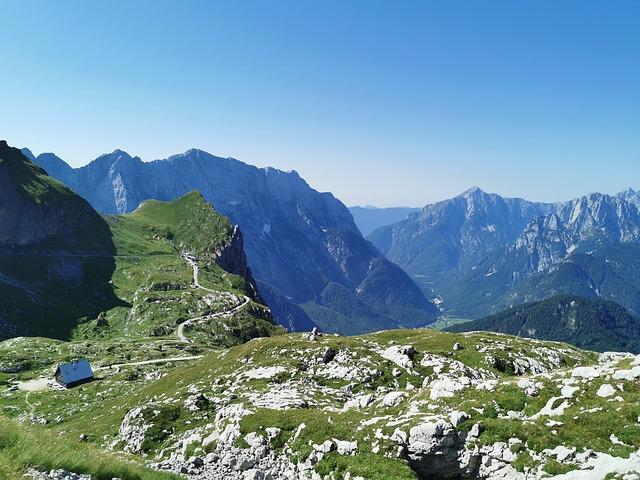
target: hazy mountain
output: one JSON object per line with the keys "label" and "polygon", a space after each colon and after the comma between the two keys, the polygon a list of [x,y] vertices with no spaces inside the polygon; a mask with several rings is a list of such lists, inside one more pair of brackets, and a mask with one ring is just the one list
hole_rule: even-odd
{"label": "hazy mountain", "polygon": [[369,238],[387,257],[418,278],[426,285],[439,280],[442,274],[473,265],[491,253],[512,243],[532,219],[552,211],[556,208],[553,204],[534,203],[521,199],[504,198],[496,194],[487,193],[475,187],[454,198],[429,205],[400,222],[380,228],[372,233]]}
{"label": "hazy mountain", "polygon": [[615,196],[594,193],[568,202],[553,204],[534,203],[519,199],[509,199],[474,188],[457,197],[427,207],[403,221],[377,230],[369,237],[379,249],[412,274],[426,292],[438,296],[441,307],[451,316],[477,318],[528,301],[541,300],[560,293],[574,294],[596,298],[600,296],[613,300],[635,312],[640,312],[640,285],[637,274],[640,270],[639,218],[635,192],[629,190]]}
{"label": "hazy mountain", "polygon": [[410,214],[419,210],[419,208],[407,207],[396,207],[382,208],[371,206],[353,206],[348,208],[353,217],[356,224],[363,236],[367,236],[376,229],[388,225],[404,220]]}
{"label": "hazy mountain", "polygon": [[471,317],[496,312],[504,308],[528,301],[540,300],[559,293],[574,294],[589,298],[600,297],[615,301],[635,313],[640,313],[640,220],[637,207],[616,196],[590,194],[562,205],[557,212],[533,219],[513,244],[491,255],[472,267],[461,271],[441,284],[443,295],[458,315]]}
{"label": "hazy mountain", "polygon": [[[358,332],[387,327],[426,325],[436,319],[437,311],[407,275],[399,271],[362,237],[347,208],[331,194],[314,191],[296,172],[285,172],[271,168],[257,168],[234,159],[216,157],[200,150],[190,150],[182,154],[147,163],[120,150],[104,155],[84,167],[73,169],[51,154],[38,155],[35,161],[46,166],[48,172],[65,183],[85,198],[99,211],[105,213],[122,213],[132,211],[145,199],[171,200],[195,189],[220,212],[239,225],[243,232],[249,264],[258,281],[269,286],[263,290],[266,300],[274,306],[274,313],[281,323],[297,329],[307,328],[312,322],[298,309],[284,308],[285,301],[301,305],[316,324],[339,331],[352,331],[353,326],[346,325],[356,311],[375,311],[380,321],[370,327],[361,323]],[[349,294],[339,296],[327,295],[325,289],[331,285],[340,285]],[[394,271],[393,281],[383,278],[390,271]],[[375,295],[370,292],[375,285]]]}
{"label": "hazy mountain", "polygon": [[519,336],[572,343],[581,348],[599,351],[619,351],[640,352],[640,320],[616,303],[599,299],[589,300],[570,295],[560,295],[541,301],[523,304],[478,320],[449,327],[447,331],[458,332],[483,330],[500,332]]}

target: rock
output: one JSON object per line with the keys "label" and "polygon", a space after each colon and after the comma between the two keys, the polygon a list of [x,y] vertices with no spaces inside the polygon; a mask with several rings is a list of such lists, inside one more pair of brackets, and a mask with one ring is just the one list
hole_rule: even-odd
{"label": "rock", "polygon": [[390,361],[403,368],[413,368],[414,365],[412,359],[415,353],[415,349],[409,345],[403,346],[391,346],[389,347],[381,353],[382,357]]}
{"label": "rock", "polygon": [[409,434],[409,446],[411,451],[426,454],[433,454],[444,447],[453,447],[457,442],[457,434],[452,425],[442,420],[432,422],[427,422],[411,428]]}
{"label": "rock", "polygon": [[319,445],[316,444],[312,445],[313,449],[318,452],[325,453],[330,453],[333,449],[335,445],[333,444],[335,443],[330,440],[326,440],[326,441]]}
{"label": "rock", "polygon": [[458,342],[456,342],[453,346],[453,350],[455,351],[462,350],[464,348],[462,344]]}
{"label": "rock", "polygon": [[561,388],[561,396],[565,398],[572,398],[574,394],[578,391],[579,391],[579,387],[575,386],[566,385]]}
{"label": "rock", "polygon": [[255,464],[255,460],[249,456],[243,455],[237,459],[236,467],[235,467],[237,470],[244,471],[248,470],[253,468]]}
{"label": "rock", "polygon": [[406,396],[404,392],[393,391],[386,394],[382,401],[383,405],[388,407],[392,407],[397,405],[401,402],[403,397]]}
{"label": "rock", "polygon": [[336,442],[337,450],[338,454],[343,455],[350,455],[357,450],[357,441],[343,441],[334,439],[335,444]]}
{"label": "rock", "polygon": [[470,418],[469,415],[464,412],[460,411],[455,411],[450,414],[449,418],[451,423],[454,427],[457,427],[465,421]]}
{"label": "rock", "polygon": [[335,350],[328,348],[327,347],[323,353],[322,361],[325,365],[326,364],[330,362],[335,358],[336,354]]}
{"label": "rock", "polygon": [[403,445],[408,443],[408,435],[406,432],[396,428],[396,429],[391,436],[390,439],[395,442]]}
{"label": "rock", "polygon": [[[534,420],[542,416],[558,416],[563,414],[565,409],[569,407],[569,402],[561,397],[551,397],[548,401],[544,407],[537,413],[530,417],[533,421]],[[558,400],[563,400],[560,404],[554,407]]]}
{"label": "rock", "polygon": [[576,448],[569,448],[561,445],[549,450],[545,450],[545,453],[548,455],[556,458],[558,462],[564,463],[574,459]]}
{"label": "rock", "polygon": [[138,407],[129,411],[125,416],[119,429],[118,436],[118,440],[123,440],[125,443],[124,451],[131,453],[136,453],[140,451],[145,438],[145,433],[151,426],[151,424],[145,423],[144,413],[142,407]]}
{"label": "rock", "polygon": [[193,456],[188,459],[188,463],[192,465],[196,468],[200,468],[204,466],[205,461],[201,458],[196,456]]}
{"label": "rock", "polygon": [[311,332],[308,333],[306,337],[307,337],[308,340],[313,341],[317,341],[318,339],[322,334],[318,332],[318,331],[317,327],[314,326]]}
{"label": "rock", "polygon": [[454,397],[456,393],[466,388],[471,385],[471,380],[467,377],[454,378],[446,376],[443,376],[430,383],[431,390],[430,397],[433,401],[439,398],[449,398]]}
{"label": "rock", "polygon": [[243,473],[243,480],[265,480],[265,475],[262,471],[255,469],[250,469],[244,472]]}
{"label": "rock", "polygon": [[534,397],[539,395],[540,391],[534,380],[528,379],[522,379],[517,382],[517,386],[524,390],[525,395]]}
{"label": "rock", "polygon": [[204,459],[205,464],[213,464],[217,462],[219,458],[217,454],[213,452],[211,452],[206,455]]}
{"label": "rock", "polygon": [[84,442],[88,440],[88,436],[84,433],[79,436],[79,440],[82,442]]}
{"label": "rock", "polygon": [[344,409],[346,410],[354,408],[358,408],[358,409],[367,407],[368,405],[372,403],[373,399],[373,394],[363,394],[355,397],[349,400],[345,404]]}
{"label": "rock", "polygon": [[270,439],[272,439],[276,437],[281,431],[281,429],[276,427],[269,427],[265,429],[265,431]]}
{"label": "rock", "polygon": [[202,447],[206,447],[219,440],[220,436],[221,435],[217,432],[212,432],[210,435],[205,438],[202,442]]}
{"label": "rock", "polygon": [[615,371],[613,375],[613,379],[619,380],[623,380],[632,381],[640,377],[640,366],[635,366],[629,370],[619,370]]}
{"label": "rock", "polygon": [[615,394],[616,390],[612,385],[608,384],[602,384],[599,388],[596,393],[599,397],[607,398]]}
{"label": "rock", "polygon": [[572,370],[572,377],[591,379],[597,378],[601,376],[602,372],[598,367],[577,367]]}

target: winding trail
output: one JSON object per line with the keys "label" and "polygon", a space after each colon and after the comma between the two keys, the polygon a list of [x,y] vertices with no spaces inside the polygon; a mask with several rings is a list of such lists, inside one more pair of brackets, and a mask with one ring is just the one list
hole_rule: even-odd
{"label": "winding trail", "polygon": [[[185,336],[184,331],[185,326],[190,325],[196,322],[218,318],[230,317],[245,307],[251,300],[250,298],[245,295],[242,303],[224,311],[202,316],[195,317],[187,320],[179,325],[177,331],[177,335],[180,341],[184,343],[193,343],[193,341]],[[193,271],[193,286],[212,293],[219,293],[203,286],[199,283],[199,268],[194,258],[188,254],[183,254],[182,258],[186,260],[192,267]]]}

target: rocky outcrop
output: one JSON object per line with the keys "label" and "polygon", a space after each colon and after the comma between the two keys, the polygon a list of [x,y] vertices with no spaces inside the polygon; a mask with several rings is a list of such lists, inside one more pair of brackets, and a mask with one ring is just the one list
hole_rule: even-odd
{"label": "rocky outcrop", "polygon": [[244,247],[244,242],[242,234],[239,227],[235,224],[232,234],[227,243],[217,250],[214,255],[216,264],[226,271],[239,276],[245,280],[245,290],[250,293],[252,297],[263,303],[262,298],[259,294],[256,282],[248,265]]}

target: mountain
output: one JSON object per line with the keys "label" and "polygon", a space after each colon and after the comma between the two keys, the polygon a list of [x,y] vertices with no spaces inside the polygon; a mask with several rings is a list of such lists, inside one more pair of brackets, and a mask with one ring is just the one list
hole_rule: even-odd
{"label": "mountain", "polygon": [[486,315],[525,302],[541,300],[557,294],[573,294],[588,298],[601,298],[615,301],[635,314],[640,312],[640,216],[636,206],[619,197],[595,193],[564,203],[553,213],[533,219],[513,243],[442,282],[440,286],[443,297],[449,300],[456,315],[470,317]]}
{"label": "mountain", "polygon": [[614,196],[595,193],[567,202],[548,204],[506,198],[474,188],[454,198],[428,206],[401,222],[375,231],[368,237],[381,251],[412,275],[426,293],[435,296],[446,315],[465,318],[478,318],[521,303],[542,300],[557,294],[573,294],[589,298],[605,298],[616,302],[636,313],[640,313],[640,285],[637,274],[640,270],[640,219],[633,189]]}
{"label": "mountain", "polygon": [[[198,192],[191,192],[172,202],[145,201],[132,214],[101,216],[87,202],[26,158],[19,150],[0,144],[0,338],[40,335],[63,339],[74,337],[91,339],[159,337],[175,335],[178,324],[186,341],[206,338],[209,343],[226,345],[243,342],[251,338],[278,333],[270,313],[264,305],[246,260],[241,232],[207,203]],[[213,326],[206,321],[215,318]]]}
{"label": "mountain", "polygon": [[377,229],[368,237],[380,251],[416,278],[425,289],[438,282],[444,274],[466,268],[473,265],[491,253],[512,243],[532,219],[554,210],[556,205],[530,202],[522,199],[504,198],[496,194],[487,193],[475,187],[454,198],[429,205],[400,222]]}
{"label": "mountain", "polygon": [[[435,320],[437,311],[406,274],[394,268],[359,232],[348,209],[332,195],[315,191],[295,172],[285,172],[271,168],[260,169],[230,158],[216,157],[200,150],[191,150],[164,160],[145,162],[117,149],[83,167],[74,170],[52,154],[39,155],[35,161],[46,165],[47,171],[88,200],[101,213],[123,213],[132,211],[144,200],[151,198],[164,201],[177,198],[192,190],[197,190],[221,213],[240,226],[243,233],[249,265],[258,282],[266,287],[261,290],[279,322],[297,331],[316,324],[325,330],[356,333],[386,327],[427,325]],[[354,312],[373,312],[378,320],[374,326],[359,321],[356,330],[350,322]],[[394,273],[393,280],[383,278],[390,271]],[[341,287],[341,295],[334,295],[335,286]]]}
{"label": "mountain", "polygon": [[635,205],[636,207],[640,208],[640,193],[632,188],[628,188],[628,189],[624,191],[619,193],[618,196],[624,200]]}
{"label": "mountain", "polygon": [[396,207],[382,208],[371,206],[354,206],[348,208],[352,215],[357,226],[363,236],[367,236],[378,228],[388,225],[393,224],[405,219],[408,215],[419,210],[418,208],[406,207]]}
{"label": "mountain", "polygon": [[0,140],[0,339],[23,334],[37,334],[59,337],[67,336],[79,317],[95,314],[102,309],[117,305],[118,301],[108,282],[115,268],[113,258],[115,247],[108,224],[86,201],[61,183],[48,176],[45,171],[31,162],[17,149],[9,147],[6,142]]}
{"label": "mountain", "polygon": [[588,300],[572,295],[558,295],[545,300],[523,304],[475,321],[450,326],[447,331],[458,332],[483,330],[539,339],[566,342],[586,349],[600,351],[626,351],[640,353],[640,318],[632,315],[624,308],[613,302],[600,299]]}

